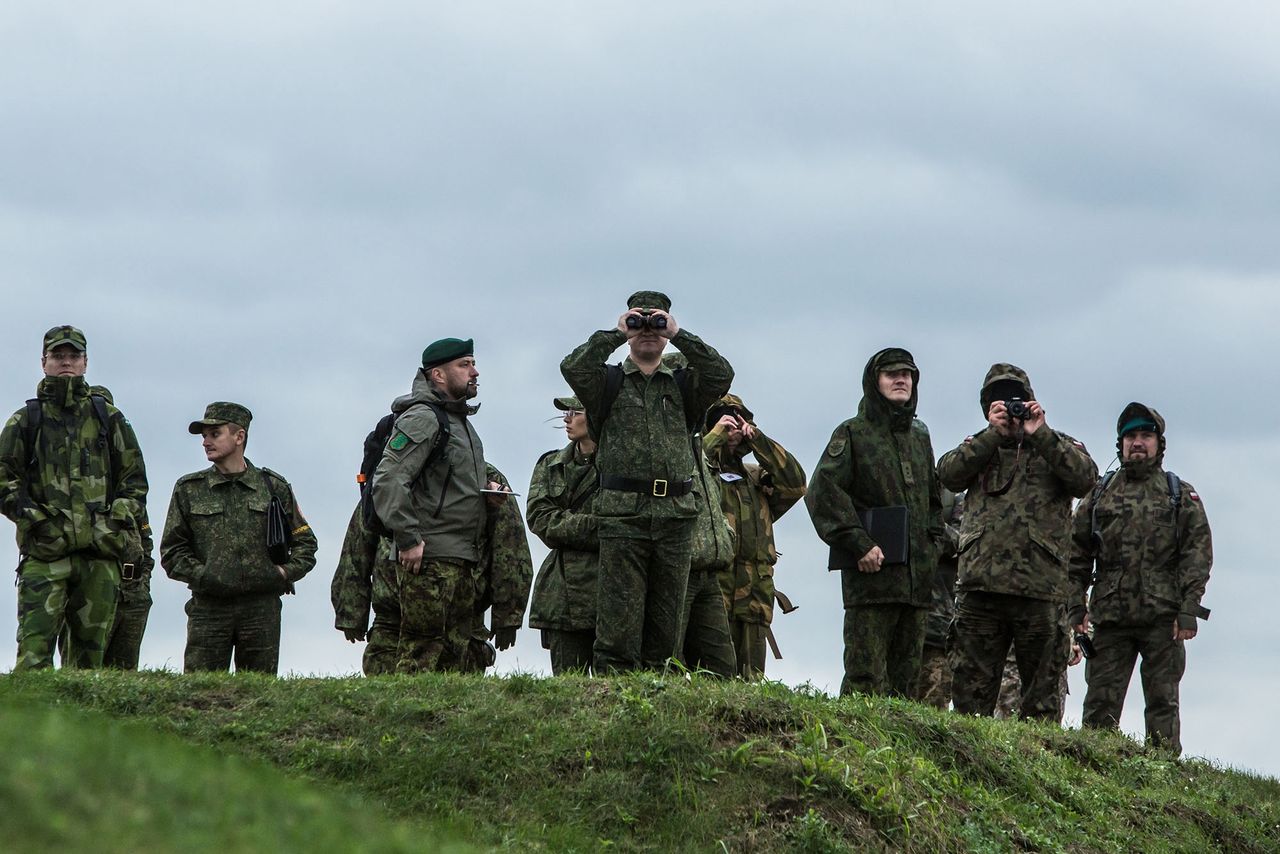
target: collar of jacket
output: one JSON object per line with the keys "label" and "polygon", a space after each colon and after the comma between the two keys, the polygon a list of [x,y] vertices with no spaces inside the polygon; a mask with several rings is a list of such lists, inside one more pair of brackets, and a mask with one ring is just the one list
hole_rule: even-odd
{"label": "collar of jacket", "polygon": [[63,407],[70,407],[78,401],[87,399],[90,394],[88,381],[82,376],[73,377],[57,376],[46,376],[39,383],[37,387],[37,398],[44,402],[48,402]]}
{"label": "collar of jacket", "polygon": [[419,369],[415,374],[410,393],[400,397],[393,402],[392,410],[397,413],[402,412],[410,406],[419,403],[434,403],[440,405],[447,412],[465,417],[476,414],[481,405],[470,405],[465,400],[461,401],[446,400],[430,380],[424,370]]}
{"label": "collar of jacket", "polygon": [[[628,356],[623,360],[622,367],[625,375],[637,373],[643,373],[638,365]],[[664,357],[660,362],[658,366],[650,377],[662,373],[673,376],[673,369],[669,363],[668,359]]]}
{"label": "collar of jacket", "polygon": [[214,465],[205,470],[205,481],[211,488],[223,485],[235,485],[249,489],[253,491],[266,493],[267,489],[264,478],[259,469],[246,458],[246,468],[244,472],[233,475],[227,475],[219,472]]}
{"label": "collar of jacket", "polygon": [[1161,459],[1158,457],[1141,460],[1122,462],[1121,467],[1129,480],[1138,481],[1144,480],[1161,470]]}

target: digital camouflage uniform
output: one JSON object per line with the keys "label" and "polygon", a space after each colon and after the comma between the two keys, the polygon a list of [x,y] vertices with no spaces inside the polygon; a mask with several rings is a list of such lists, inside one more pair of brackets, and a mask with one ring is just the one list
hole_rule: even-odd
{"label": "digital camouflage uniform", "polygon": [[952,677],[947,651],[947,640],[955,609],[955,585],[958,569],[957,554],[964,496],[942,488],[941,498],[944,533],[932,587],[932,603],[927,620],[921,671],[916,696],[919,701],[944,710],[950,706],[952,693]]}
{"label": "digital camouflage uniform", "polygon": [[693,492],[698,508],[693,531],[690,566],[677,642],[677,658],[685,668],[729,679],[736,674],[736,658],[719,577],[731,567],[735,550],[735,536],[723,512],[717,481],[709,470],[699,444]]}
{"label": "digital camouflage uniform", "polygon": [[[187,584],[192,594],[185,607],[188,620],[183,672],[228,670],[234,659],[235,670],[276,674],[279,660],[281,595],[293,592],[293,585],[314,567],[317,541],[296,503],[292,488],[282,476],[269,469],[256,467],[246,458],[246,470],[237,474],[222,474],[214,466],[182,476],[175,484],[161,543],[161,564],[170,578]],[[288,561],[282,565],[288,579],[282,579],[267,550],[267,514],[273,495],[280,500],[292,539]],[[213,418],[211,405],[205,418]]]}
{"label": "digital camouflage uniform", "polygon": [[595,637],[599,550],[598,523],[593,511],[599,483],[594,454],[581,454],[575,442],[541,456],[536,464],[529,484],[527,516],[529,529],[551,550],[535,577],[528,625],[541,630],[544,648],[549,650],[553,675],[571,671],[588,672],[591,668]]}
{"label": "digital camouflage uniform", "polygon": [[[1086,662],[1087,691],[1083,717],[1084,726],[1117,728],[1136,658],[1142,658],[1140,671],[1145,702],[1145,730],[1149,742],[1180,755],[1179,684],[1185,668],[1185,642],[1173,638],[1173,628],[1195,629],[1199,618],[1209,617],[1201,604],[1212,565],[1212,537],[1205,510],[1193,485],[1182,480],[1179,504],[1174,508],[1163,464],[1165,421],[1154,409],[1132,402],[1121,414],[1117,429],[1122,437],[1130,423],[1146,421],[1158,435],[1160,448],[1154,458],[1124,462],[1100,494],[1096,490],[1078,506],[1073,523],[1072,540],[1073,624],[1081,622],[1086,588],[1093,586],[1088,611],[1092,626],[1095,655]],[[1093,520],[1096,516],[1098,539],[1093,539]]]}
{"label": "digital camouflage uniform", "polygon": [[[374,476],[373,499],[377,515],[392,534],[397,551],[424,544],[421,568],[413,573],[396,563],[397,585],[400,602],[400,631],[397,668],[402,672],[467,669],[468,648],[479,629],[477,579],[487,518],[482,490],[487,482],[483,446],[468,417],[478,410],[463,401],[448,400],[431,383],[424,368],[416,372],[410,394],[398,398],[391,407],[398,418]],[[441,406],[449,419],[450,435],[442,457],[425,466],[439,430],[439,421],[427,402]]]}
{"label": "digital camouflage uniform", "polygon": [[[495,664],[496,652],[489,642],[491,636],[500,639],[503,633],[509,634],[509,643],[514,643],[515,633],[523,624],[533,576],[532,559],[528,543],[528,534],[516,497],[503,498],[496,506],[485,504],[486,522],[477,579],[476,619],[463,669],[474,673]],[[486,464],[486,478],[510,490],[510,484],[505,475],[490,464]],[[483,621],[485,611],[490,612],[490,626],[486,628]]]}
{"label": "digital camouflage uniform", "polygon": [[[953,705],[959,713],[993,715],[1002,668],[1012,642],[1023,679],[1022,717],[1056,721],[1059,714],[1058,684],[1067,665],[1059,623],[1067,594],[1067,566],[1072,498],[1085,495],[1097,480],[1097,468],[1081,443],[1044,425],[1033,434],[1007,439],[988,426],[942,457],[937,468],[943,486],[956,491],[967,490],[959,549],[958,592],[950,658],[953,672]],[[1021,386],[1023,400],[1035,399],[1025,371],[1000,362],[989,370],[980,393],[980,406],[985,418],[993,395],[1003,384]]]}
{"label": "digital camouflage uniform", "polygon": [[[24,428],[28,416],[25,407],[13,414],[0,434],[0,510],[16,524],[20,562],[18,572],[18,651],[15,670],[51,667],[56,642],[66,626],[68,645],[63,662],[73,667],[101,667],[117,607],[122,562],[141,562],[140,524],[145,521],[146,473],[134,432],[118,409],[107,403],[108,425],[105,441],[100,441],[101,424],[95,412],[85,377],[45,376],[36,389],[42,416],[35,449],[28,448]],[[112,478],[107,443],[115,450],[116,468]]]}
{"label": "digital camouflage uniform", "polygon": [[692,491],[680,493],[696,471],[686,412],[696,413],[694,428],[704,411],[728,390],[734,373],[727,360],[682,326],[670,342],[687,358],[688,397],[683,399],[672,369],[665,362],[647,377],[629,357],[624,360],[622,388],[602,423],[607,373],[605,360],[628,339],[618,328],[598,331],[561,362],[562,375],[585,406],[590,424],[597,425],[597,464],[603,477],[630,478],[653,486],[645,493],[603,487],[596,503],[601,543],[594,664],[597,673],[638,668],[662,668],[675,651],[688,579],[693,521],[698,508]]}
{"label": "digital camouflage uniform", "polygon": [[[775,591],[774,569],[777,561],[773,525],[806,494],[806,475],[798,460],[782,446],[762,432],[740,398],[730,393],[713,405],[706,420],[708,431],[702,441],[710,472],[716,477],[721,495],[722,508],[737,538],[733,562],[718,578],[728,614],[738,676],[748,680],[760,679],[765,671],[766,643],[774,643],[771,628]],[[756,431],[751,439],[744,438],[735,451],[729,451],[724,430],[715,426],[721,416],[732,410],[747,421]],[[754,455],[755,463],[745,462],[748,454]]]}
{"label": "digital camouflage uniform", "polygon": [[[919,375],[910,352],[892,347],[872,355],[863,372],[863,394],[856,416],[837,426],[810,480],[805,502],[820,539],[858,559],[877,545],[860,522],[858,511],[900,505],[908,507],[909,551],[907,564],[883,564],[879,572],[863,573],[855,566],[841,569],[844,622],[844,675],[840,694],[856,692],[913,697],[920,670],[926,623],[936,565],[937,545],[942,536],[940,496],[929,435],[925,424],[914,417],[918,399]],[[878,391],[879,373],[901,365],[910,366],[914,380],[911,397],[905,405],[895,406]]]}
{"label": "digital camouflage uniform", "polygon": [[[390,542],[370,532],[364,525],[361,506],[357,504],[348,525],[331,585],[331,600],[335,614],[335,627],[349,639],[367,641],[362,663],[363,672],[368,676],[394,672],[399,634],[399,597],[395,584],[395,564],[391,557]],[[374,618],[370,626],[371,610]]]}

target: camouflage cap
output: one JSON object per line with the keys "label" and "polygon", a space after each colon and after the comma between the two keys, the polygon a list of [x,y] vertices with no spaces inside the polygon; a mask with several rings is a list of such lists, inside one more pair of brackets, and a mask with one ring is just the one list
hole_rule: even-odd
{"label": "camouflage cap", "polygon": [[1135,401],[1128,404],[1123,410],[1117,421],[1117,436],[1121,438],[1131,432],[1142,430],[1153,432],[1162,437],[1165,430],[1164,420],[1157,411],[1145,405]]}
{"label": "camouflage cap", "polygon": [[753,422],[754,415],[737,395],[731,394],[726,394],[708,409],[704,422],[706,430],[710,430],[725,414],[738,414],[749,422]]}
{"label": "camouflage cap", "polygon": [[78,328],[68,325],[63,325],[52,328],[45,333],[43,341],[43,352],[48,352],[61,345],[69,345],[81,352],[87,352],[87,343],[84,333]]}
{"label": "camouflage cap", "polygon": [[584,408],[578,398],[573,396],[561,397],[554,398],[553,403],[556,409],[563,411],[584,411]]}
{"label": "camouflage cap", "polygon": [[910,352],[901,348],[887,348],[876,355],[876,370],[883,372],[902,370],[910,370],[918,375],[919,371]]}
{"label": "camouflage cap", "polygon": [[252,418],[252,413],[248,408],[236,403],[220,401],[209,404],[206,408],[203,419],[191,422],[188,429],[191,434],[200,434],[204,428],[228,423],[232,423],[247,429]]}
{"label": "camouflage cap", "polygon": [[425,370],[468,356],[474,356],[474,348],[473,339],[444,338],[431,343],[422,353],[422,365]]}
{"label": "camouflage cap", "polygon": [[670,311],[671,301],[668,296],[660,292],[648,290],[634,292],[627,300],[627,309],[658,309],[665,312]]}

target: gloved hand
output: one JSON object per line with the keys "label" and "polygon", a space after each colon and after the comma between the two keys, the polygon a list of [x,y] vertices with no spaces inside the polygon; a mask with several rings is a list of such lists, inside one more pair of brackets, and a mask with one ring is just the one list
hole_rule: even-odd
{"label": "gloved hand", "polygon": [[494,644],[498,650],[505,650],[511,648],[514,644],[516,640],[517,627],[504,627],[496,630],[494,634]]}
{"label": "gloved hand", "polygon": [[363,642],[366,640],[366,632],[363,630],[355,628],[344,628],[342,630],[347,640],[352,643]]}

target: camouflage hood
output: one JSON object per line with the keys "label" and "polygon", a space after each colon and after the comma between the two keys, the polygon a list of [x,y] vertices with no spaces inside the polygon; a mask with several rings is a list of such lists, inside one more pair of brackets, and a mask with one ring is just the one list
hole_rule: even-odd
{"label": "camouflage hood", "polygon": [[1162,465],[1166,445],[1165,436],[1166,422],[1156,410],[1138,402],[1131,402],[1122,411],[1117,420],[1117,453],[1121,452],[1122,437],[1125,433],[1145,426],[1144,421],[1154,426],[1158,439],[1158,452],[1154,459],[1131,464],[1122,462],[1123,467],[1134,469],[1155,469]]}
{"label": "camouflage hood", "polygon": [[452,401],[446,400],[428,378],[424,370],[418,369],[415,374],[410,393],[396,398],[391,407],[393,413],[400,414],[415,404],[435,403],[440,405],[447,411],[467,416],[476,414],[480,404],[470,405],[463,401]]}
{"label": "camouflage hood", "polygon": [[707,412],[704,422],[705,429],[710,430],[723,415],[733,410],[739,411],[748,422],[754,422],[754,415],[745,405],[741,398],[733,394],[726,394],[715,403]]}
{"label": "camouflage hood", "polygon": [[[991,366],[984,380],[980,393],[980,404],[982,415],[985,421],[991,401],[1006,400],[1014,396],[1021,396],[1023,400],[1035,400],[1035,394],[1027,374],[1023,369],[1008,363],[996,363]],[[1025,393],[1021,395],[1008,393],[1013,384],[1020,385]]]}
{"label": "camouflage hood", "polygon": [[914,366],[914,357],[903,348],[886,348],[873,355],[866,365],[863,376],[863,395],[858,408],[858,414],[874,423],[889,425],[891,430],[902,431],[909,429],[916,414],[920,376],[918,369],[912,368],[913,385],[910,399],[905,405],[895,406],[879,392],[878,375],[883,366],[901,362],[908,362]]}

